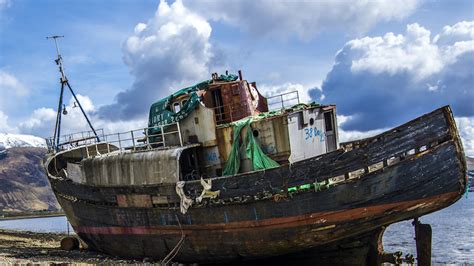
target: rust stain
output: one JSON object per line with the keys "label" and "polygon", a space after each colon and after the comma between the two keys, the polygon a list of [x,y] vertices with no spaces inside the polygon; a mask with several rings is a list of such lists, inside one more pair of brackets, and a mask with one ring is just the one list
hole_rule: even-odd
{"label": "rust stain", "polygon": [[[201,234],[203,230],[236,231],[255,230],[256,227],[268,229],[281,228],[289,228],[309,225],[320,222],[323,218],[326,223],[333,224],[347,222],[382,215],[387,211],[404,211],[413,206],[424,203],[431,203],[446,204],[459,195],[456,191],[447,193],[428,198],[374,206],[327,212],[322,212],[298,216],[268,219],[267,220],[235,222],[203,225],[183,225],[183,232],[188,235],[197,234]],[[135,227],[96,227],[80,226],[75,228],[78,233],[99,234],[182,234],[181,230],[175,226],[159,226],[147,227],[143,226]]]}
{"label": "rust stain", "polygon": [[120,195],[116,195],[117,203],[119,207],[132,207],[147,208],[151,208],[153,207],[152,200],[150,196],[151,195],[143,194],[122,195],[124,194]]}

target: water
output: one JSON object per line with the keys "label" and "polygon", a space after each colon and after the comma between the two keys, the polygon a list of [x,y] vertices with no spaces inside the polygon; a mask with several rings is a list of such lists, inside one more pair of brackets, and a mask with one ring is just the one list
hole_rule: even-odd
{"label": "water", "polygon": [[[432,260],[433,264],[474,264],[474,228],[473,224],[474,218],[474,193],[469,193],[467,199],[465,195],[459,201],[447,208],[437,212],[424,216],[419,219],[422,223],[427,223],[431,225],[432,229]],[[414,239],[415,235],[414,228],[411,221],[405,221],[390,225],[387,229],[384,235],[383,240],[385,251],[390,252],[401,251],[405,254],[410,253],[416,257],[416,244]]]}
{"label": "water", "polygon": [[[432,247],[432,260],[433,264],[474,264],[474,228],[472,224],[474,220],[474,193],[469,193],[468,198],[464,197],[450,207],[434,213],[421,217],[420,221],[431,225],[433,230]],[[410,253],[416,257],[415,234],[411,221],[405,221],[389,226],[384,235],[383,240],[385,251],[390,252],[401,251],[405,254]],[[52,232],[63,233],[67,232],[67,221],[65,216],[57,217],[26,219],[0,221],[0,228],[4,229],[21,230],[39,232]]]}
{"label": "water", "polygon": [[56,217],[32,218],[26,219],[6,220],[0,221],[0,229],[18,230],[22,231],[43,232],[67,233],[69,227],[70,232],[72,232],[72,228],[67,221],[66,216],[60,216]]}

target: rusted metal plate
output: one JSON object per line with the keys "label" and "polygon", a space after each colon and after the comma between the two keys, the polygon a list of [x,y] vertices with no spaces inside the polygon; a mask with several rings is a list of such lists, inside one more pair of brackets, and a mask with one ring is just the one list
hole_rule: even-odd
{"label": "rusted metal plate", "polygon": [[151,196],[149,195],[143,195],[137,194],[139,195],[129,194],[118,194],[117,196],[116,194],[117,203],[119,207],[133,207],[146,208],[150,208],[154,205],[152,203]]}
{"label": "rusted metal plate", "polygon": [[253,135],[257,135],[256,139],[258,140],[259,144],[263,151],[273,159],[279,161],[283,163],[287,162],[291,152],[290,148],[290,144],[288,128],[287,123],[287,114],[266,119],[263,119],[252,123],[252,129],[258,131]]}
{"label": "rusted metal plate", "polygon": [[166,196],[152,196],[152,203],[155,204],[168,204],[169,202],[168,197]]}
{"label": "rusted metal plate", "polygon": [[216,129],[217,133],[217,137],[220,141],[218,142],[218,146],[222,164],[224,164],[228,159],[231,149],[233,143],[232,138],[233,140],[233,128],[229,126],[227,127],[221,127]]}

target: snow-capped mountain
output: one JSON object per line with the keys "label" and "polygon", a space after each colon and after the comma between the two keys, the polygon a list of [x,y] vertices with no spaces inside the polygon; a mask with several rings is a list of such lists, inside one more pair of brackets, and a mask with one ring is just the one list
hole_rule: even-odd
{"label": "snow-capped mountain", "polygon": [[0,149],[2,149],[2,146],[7,149],[9,148],[16,147],[37,147],[46,148],[46,143],[44,139],[42,138],[30,135],[14,134],[4,133],[0,133]]}

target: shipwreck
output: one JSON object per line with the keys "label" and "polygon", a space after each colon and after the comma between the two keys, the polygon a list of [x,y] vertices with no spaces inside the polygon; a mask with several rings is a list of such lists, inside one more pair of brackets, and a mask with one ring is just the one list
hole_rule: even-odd
{"label": "shipwreck", "polygon": [[[47,139],[49,150],[44,166],[53,190],[75,232],[92,249],[127,258],[152,258],[170,261],[208,263],[238,261],[290,255],[325,257],[317,254],[340,254],[328,259],[334,262],[349,261],[362,264],[403,261],[399,254],[384,253],[380,239],[386,226],[403,220],[414,219],[449,206],[460,198],[465,191],[467,179],[464,152],[451,110],[447,105],[376,136],[351,142],[339,143],[336,106],[299,103],[297,92],[265,98],[258,90],[256,83],[245,80],[242,75],[214,74],[210,79],[179,91],[151,105],[148,125],[138,130],[109,134],[91,127],[91,131],[60,135],[63,91],[68,88],[75,95],[63,73],[60,55],[57,61],[61,71],[61,94],[54,137]],[[357,254],[341,256],[351,243],[359,243]],[[417,222],[417,232],[424,228]]]}

